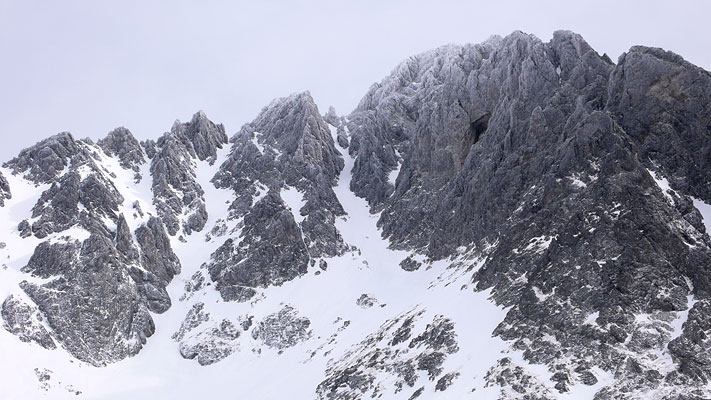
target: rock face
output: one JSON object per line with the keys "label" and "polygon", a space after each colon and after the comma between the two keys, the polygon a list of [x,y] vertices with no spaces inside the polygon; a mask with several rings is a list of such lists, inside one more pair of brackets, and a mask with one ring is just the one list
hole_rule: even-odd
{"label": "rock face", "polygon": [[305,92],[273,101],[252,123],[246,125],[231,140],[233,144],[229,158],[220,168],[213,180],[217,187],[233,189],[236,199],[231,203],[229,219],[238,221],[239,238],[229,238],[213,255],[209,267],[210,274],[225,300],[245,300],[256,293],[252,288],[279,285],[306,273],[310,258],[339,255],[348,249],[335,225],[335,218],[346,214],[333,190],[345,162],[336,149],[327,124],[320,115],[309,93]]}
{"label": "rock face", "polygon": [[[38,246],[24,271],[40,278],[47,279],[54,278],[50,282],[40,285],[22,281],[21,287],[46,315],[55,337],[67,351],[79,359],[97,365],[104,365],[137,353],[145,342],[147,337],[154,333],[154,325],[145,301],[142,297],[137,283],[132,280],[128,270],[122,267],[118,252],[108,238],[98,234],[92,236],[84,242],[72,241],[57,243],[44,242]],[[111,298],[104,298],[105,293],[112,293]]]}
{"label": "rock face", "polygon": [[[688,299],[694,298],[692,312],[708,302],[711,244],[697,210],[692,207],[691,195],[708,202],[709,122],[709,89],[711,75],[665,51],[636,47],[621,57],[617,66],[595,53],[581,37],[569,32],[557,32],[548,44],[521,32],[475,45],[445,47],[409,59],[368,92],[349,119],[350,152],[357,157],[351,188],[379,211],[384,235],[398,248],[417,249],[437,258],[453,254],[458,246],[470,247],[488,257],[485,264],[472,278],[480,289],[492,288],[496,301],[512,309],[494,333],[516,344],[530,362],[547,364],[556,374],[558,392],[567,392],[570,383],[588,380],[590,367],[597,366],[625,379],[599,393],[598,398],[613,398],[631,390],[642,391],[661,385],[672,392],[674,383],[701,384],[709,378],[706,361],[686,362],[676,346],[686,343],[687,349],[704,347],[689,324],[675,334],[670,321],[692,306]],[[654,315],[655,335],[634,320],[639,314]],[[676,360],[672,367],[654,362],[656,351]],[[599,315],[592,324],[583,324],[587,315]],[[634,380],[640,372],[656,379]],[[398,171],[394,183],[386,178],[393,171]],[[666,178],[674,191],[665,189]],[[673,335],[680,336],[666,347]]]}
{"label": "rock face", "polygon": [[257,202],[244,218],[244,227],[241,232],[241,239],[237,244],[233,239],[229,239],[213,253],[211,262],[208,267],[212,280],[216,282],[223,299],[244,301],[256,293],[252,288],[279,285],[306,273],[309,257],[301,232],[292,215],[276,193],[270,191],[264,198]]}
{"label": "rock face", "polygon": [[216,325],[208,331],[201,332],[191,341],[185,341],[180,343],[180,354],[187,359],[197,359],[198,363],[203,366],[212,364],[220,361],[237,350],[236,340],[240,337],[240,331],[228,319],[223,319],[220,324]]}
{"label": "rock face", "polygon": [[204,311],[204,303],[200,302],[194,304],[188,313],[179,330],[172,335],[173,340],[178,341],[180,354],[187,359],[196,359],[200,365],[209,365],[220,361],[234,352],[238,347],[237,339],[240,337],[241,333],[230,320],[224,319],[218,324],[208,329],[196,330],[199,326],[207,324],[210,320],[210,314]]}
{"label": "rock face", "polygon": [[4,322],[3,327],[9,332],[15,335],[23,342],[34,342],[43,347],[50,350],[56,349],[56,345],[47,330],[42,324],[44,319],[37,309],[11,295],[3,303],[0,312]]}
{"label": "rock face", "polygon": [[157,217],[133,215],[131,223],[138,226],[133,232],[121,210],[127,209],[126,200],[117,187],[116,171],[111,171],[102,163],[105,157],[113,155],[119,158],[121,167],[135,173],[143,161],[142,153],[127,130],[116,129],[98,147],[87,141],[75,141],[70,134],[60,134],[23,151],[6,166],[32,183],[46,185],[28,217],[18,228],[21,237],[33,236],[41,240],[21,271],[33,278],[21,281],[19,287],[37,307],[22,302],[12,294],[5,300],[2,314],[6,329],[25,341],[34,341],[47,348],[54,348],[56,342],[78,359],[98,366],[117,361],[137,353],[155,329],[150,312],[164,312],[172,304],[165,287],[180,270],[180,262],[173,253],[162,223]]}
{"label": "rock face", "polygon": [[12,198],[9,184],[7,180],[4,175],[0,172],[0,207],[4,206],[4,200]]}
{"label": "rock face", "polygon": [[35,183],[52,183],[68,165],[72,157],[81,152],[81,148],[74,139],[71,134],[67,132],[63,132],[42,141],[32,147],[21,151],[19,155],[8,162],[3,164],[4,167],[11,169],[14,174],[26,174],[27,179]]}
{"label": "rock face", "polygon": [[118,217],[117,213],[119,206],[124,200],[113,184],[99,169],[92,161],[88,160],[86,164],[80,165],[74,170],[68,172],[57,179],[48,190],[44,192],[32,210],[32,219],[36,220],[31,226],[31,231],[34,236],[41,239],[52,233],[61,232],[73,226],[78,225],[88,230],[103,228],[102,220],[106,218],[116,222]]}
{"label": "rock face", "polygon": [[117,157],[120,163],[123,168],[133,170],[136,174],[136,182],[142,178],[139,172],[139,167],[145,163],[144,153],[139,143],[127,128],[121,127],[115,129],[108,134],[106,138],[98,141],[97,143],[104,151],[108,155]]}
{"label": "rock face", "polygon": [[125,238],[117,249],[125,255],[127,259],[138,263],[142,268],[131,268],[131,275],[135,281],[142,284],[143,289],[142,293],[148,301],[148,306],[151,311],[161,313],[167,310],[172,304],[165,287],[181,269],[180,262],[172,251],[169,239],[163,225],[158,218],[152,217],[147,223],[138,227],[135,231],[136,240],[140,249],[139,256],[132,260],[131,255],[137,253],[130,240],[130,231],[125,224],[119,224],[119,229],[117,233],[117,243],[121,232],[125,233]]}
{"label": "rock face", "polygon": [[[414,389],[419,380],[418,370],[424,372],[430,379],[424,385],[438,387],[443,391],[456,378],[453,373],[443,374],[443,364],[451,354],[458,352],[457,337],[452,322],[441,316],[437,316],[419,333],[414,332],[414,322],[422,316],[422,311],[414,310],[384,323],[380,330],[367,337],[350,352],[346,354],[327,370],[327,378],[317,386],[318,397],[322,399],[357,399],[365,397],[366,393],[382,394],[391,391],[387,384],[379,380],[377,376],[384,373],[394,375],[394,393],[412,391],[413,395],[424,390]],[[435,379],[441,376],[435,385]],[[360,360],[367,360],[366,364]]]}
{"label": "rock face", "polygon": [[189,123],[176,122],[169,133],[164,134],[156,143],[148,142],[143,144],[151,160],[150,172],[153,178],[152,184],[154,197],[154,204],[170,235],[175,236],[181,230],[188,235],[195,231],[202,231],[207,220],[207,212],[205,207],[204,190],[196,180],[193,163],[197,160],[214,163],[217,156],[217,150],[222,148],[229,141],[221,124],[217,125],[210,121],[203,112],[197,112]]}
{"label": "rock face", "polygon": [[656,165],[663,170],[673,187],[687,194],[711,202],[711,182],[707,172],[709,167],[711,148],[708,140],[711,135],[711,85],[711,74],[685,61],[678,55],[660,49],[636,46],[621,56],[609,80],[609,92],[606,108],[637,145],[639,150],[638,157],[648,165]]}
{"label": "rock face", "polygon": [[252,331],[252,337],[261,341],[267,346],[278,349],[284,349],[296,345],[297,343],[307,339],[310,335],[309,328],[310,322],[308,318],[300,317],[297,311],[293,307],[286,305],[280,311],[269,315],[262,320],[257,325]]}

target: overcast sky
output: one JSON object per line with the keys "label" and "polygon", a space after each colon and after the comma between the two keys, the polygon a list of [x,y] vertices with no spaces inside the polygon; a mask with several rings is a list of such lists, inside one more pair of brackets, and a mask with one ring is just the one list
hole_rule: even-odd
{"label": "overcast sky", "polygon": [[117,126],[127,126],[139,139],[156,138],[170,128],[175,119],[186,120],[200,108],[214,121],[224,123],[230,136],[272,99],[309,89],[323,114],[331,104],[342,114],[350,112],[371,84],[386,76],[398,63],[409,56],[443,44],[481,42],[493,34],[504,35],[518,29],[548,41],[556,29],[568,29],[580,33],[599,53],[607,53],[614,60],[632,45],[641,44],[671,49],[704,69],[711,70],[711,2],[629,1],[523,2],[483,1],[247,1],[58,1],[0,0],[0,160],[8,160],[22,148],[59,131],[70,131],[77,137],[98,139]]}

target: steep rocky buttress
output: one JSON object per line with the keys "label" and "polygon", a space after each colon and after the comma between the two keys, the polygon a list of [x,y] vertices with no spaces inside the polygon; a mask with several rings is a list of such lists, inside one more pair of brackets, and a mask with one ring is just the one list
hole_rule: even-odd
{"label": "steep rocky buttress", "polygon": [[230,207],[226,223],[237,238],[229,238],[212,256],[208,268],[211,277],[225,300],[246,300],[256,293],[253,288],[283,283],[306,273],[308,264],[317,257],[342,255],[348,247],[334,225],[336,217],[344,215],[344,210],[333,190],[344,164],[342,157],[337,151],[328,126],[321,116],[309,93],[305,92],[276,100],[266,107],[253,122],[244,126],[233,138],[232,151],[213,179],[215,186],[234,190],[235,198]]}

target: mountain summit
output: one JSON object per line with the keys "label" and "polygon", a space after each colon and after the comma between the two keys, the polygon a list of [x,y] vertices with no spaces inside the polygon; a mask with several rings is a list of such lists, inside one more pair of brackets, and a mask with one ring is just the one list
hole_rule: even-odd
{"label": "mountain summit", "polygon": [[615,62],[593,50],[579,34],[559,30],[548,43],[520,31],[475,45],[445,46],[409,58],[371,88],[349,116],[318,109],[309,91],[275,99],[232,137],[200,111],[187,123],[176,122],[160,138],[139,143],[127,128],[117,128],[96,143],[61,132],[25,150],[0,168],[0,254],[1,376],[6,378],[1,391],[11,398],[83,396],[87,398],[216,398],[228,393],[252,398],[383,399],[491,398],[506,399],[705,399],[711,392],[711,74],[666,50],[635,46]]}

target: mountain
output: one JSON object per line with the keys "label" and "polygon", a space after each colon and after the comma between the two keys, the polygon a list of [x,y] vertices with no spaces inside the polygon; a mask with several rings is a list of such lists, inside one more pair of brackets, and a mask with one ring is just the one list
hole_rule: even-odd
{"label": "mountain", "polygon": [[371,87],[351,114],[339,116],[332,107],[323,115],[307,91],[274,100],[232,137],[200,111],[188,123],[177,122],[159,139],[138,142],[127,128],[117,128],[96,143],[61,132],[21,152],[0,167],[0,301],[3,398],[223,398],[409,399],[480,398],[505,399],[703,399],[711,397],[711,194],[711,74],[666,50],[636,46],[614,61],[597,53],[578,34],[559,30],[548,43],[520,32],[472,45],[449,45],[409,58]]}

